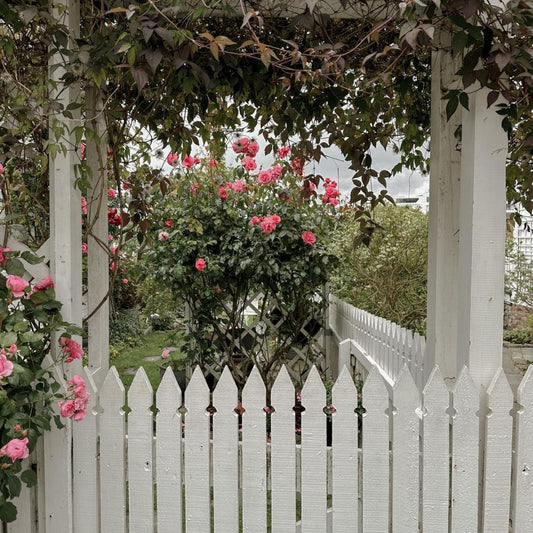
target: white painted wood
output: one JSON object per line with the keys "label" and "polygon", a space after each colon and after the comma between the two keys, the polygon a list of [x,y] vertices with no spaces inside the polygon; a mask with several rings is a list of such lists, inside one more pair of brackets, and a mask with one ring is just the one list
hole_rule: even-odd
{"label": "white painted wood", "polygon": [[404,366],[393,389],[393,401],[395,409],[393,421],[393,439],[392,450],[393,456],[392,525],[394,533],[411,533],[418,529],[419,513],[419,418],[416,411],[420,406],[419,392],[408,368]]}
{"label": "white painted wood", "polygon": [[86,110],[89,127],[100,137],[100,142],[96,143],[90,136],[86,141],[86,152],[87,164],[91,169],[87,199],[87,227],[92,228],[87,237],[88,251],[87,259],[88,263],[88,312],[90,317],[88,321],[88,352],[89,366],[93,372],[96,383],[101,383],[107,372],[109,365],[109,302],[107,296],[109,289],[109,271],[110,259],[108,249],[108,226],[107,205],[108,201],[107,166],[107,140],[105,128],[105,118],[102,111],[104,97],[102,92],[93,85],[89,85],[86,90],[87,109]]}
{"label": "white painted wood", "polygon": [[271,416],[271,501],[272,533],[282,533],[294,531],[296,516],[296,483],[295,418],[293,408],[295,401],[295,390],[285,365],[283,365],[272,388],[271,401],[275,411]]}
{"label": "white painted wood", "polygon": [[510,514],[511,476],[512,442],[513,421],[510,412],[513,406],[514,399],[512,391],[502,368],[500,368],[494,377],[487,391],[489,412],[486,423],[486,437],[485,456],[483,531],[485,533],[499,533],[508,529]]}
{"label": "white painted wood", "polygon": [[[34,518],[35,508],[35,504],[32,493],[32,489],[27,487],[23,482],[22,484],[22,488],[19,496],[13,500],[13,504],[17,507],[17,519],[13,522],[6,524],[7,533],[36,533],[36,526]],[[32,462],[30,458],[22,460],[22,471],[27,470],[31,465]],[[4,523],[1,521],[0,525]]]}
{"label": "white painted wood", "polygon": [[129,513],[129,528],[136,533],[153,533],[154,523],[153,464],[152,442],[153,438],[153,415],[151,408],[153,401],[153,391],[149,380],[142,365],[137,371],[132,383],[128,392],[128,406],[131,410],[128,415],[127,421],[128,435],[128,491]]}
{"label": "white painted wood", "polygon": [[326,491],[326,417],[323,410],[326,404],[325,388],[315,366],[312,366],[302,390],[302,405],[306,408],[302,415],[301,443],[302,479],[301,504],[302,518],[302,530],[306,533],[324,533],[326,529],[326,510],[327,506]]}
{"label": "white painted wood", "polygon": [[228,366],[225,366],[220,379],[213,394],[213,404],[217,411],[213,418],[213,481],[214,503],[214,533],[225,533],[231,531],[237,532],[239,528],[239,513],[238,460],[238,417],[234,410],[238,402],[238,390]]}
{"label": "white painted wood", "polygon": [[338,348],[338,368],[340,373],[345,365],[348,369],[351,365],[350,358],[351,360],[351,350],[350,352],[351,344],[351,339],[345,339],[339,343]]}
{"label": "white painted wood", "polygon": [[444,376],[450,378],[457,377],[457,367],[458,288],[457,279],[459,240],[460,170],[461,153],[454,133],[461,124],[462,110],[460,105],[448,121],[446,110],[447,101],[442,98],[444,90],[459,87],[456,71],[460,68],[461,54],[454,58],[450,52],[451,34],[447,32],[439,32],[435,37],[436,50],[432,53],[431,78],[431,173],[429,199],[428,278],[427,308],[428,364],[427,378],[434,365],[438,364]]}
{"label": "white painted wood", "polygon": [[91,374],[85,366],[82,373],[86,384],[86,390],[90,395],[85,418],[82,422],[73,424],[73,509],[74,529],[75,533],[99,533],[100,522],[99,517],[98,450],[97,446],[98,434],[98,414],[97,410],[98,400],[98,392],[92,379]]}
{"label": "white painted wood", "polygon": [[467,533],[478,533],[478,476],[479,454],[479,420],[477,414],[479,407],[479,392],[470,375],[468,368],[464,367],[458,378],[453,395],[453,405],[455,412],[452,429],[452,474],[451,497],[452,531],[463,531]]}
{"label": "white painted wood", "polygon": [[364,533],[383,533],[389,531],[389,488],[390,470],[389,447],[389,418],[387,413],[389,408],[388,392],[384,382],[379,372],[375,367],[369,374],[363,386],[363,405],[366,411],[363,416],[362,439],[363,443],[362,462],[362,473],[363,529]]}
{"label": "white painted wood", "polygon": [[422,513],[424,530],[433,533],[448,533],[449,485],[449,452],[450,418],[447,410],[450,405],[450,395],[439,368],[435,366],[423,391],[423,404],[422,483]]}
{"label": "white painted wood", "polygon": [[346,366],[344,366],[332,390],[332,403],[336,410],[332,418],[332,483],[333,533],[352,533],[359,524],[358,478],[359,474],[358,466],[358,418],[354,410],[357,406],[357,392],[352,378]]}
{"label": "white painted wood", "polygon": [[168,367],[157,390],[156,397],[157,412],[156,419],[156,472],[157,494],[157,533],[182,533],[182,445],[181,416],[178,410],[182,402],[182,393],[171,368]]}
{"label": "white painted wood", "polygon": [[109,371],[100,390],[100,405],[102,409],[100,417],[100,489],[101,531],[111,531],[115,533],[126,533],[126,490],[125,467],[125,424],[123,407],[125,403],[125,394],[124,387],[120,379],[116,367],[112,367]]}
{"label": "white painted wood", "polygon": [[459,365],[468,365],[473,380],[480,387],[488,387],[496,371],[502,364],[503,308],[503,298],[506,226],[506,191],[505,187],[507,144],[507,135],[501,127],[501,116],[497,114],[497,104],[487,108],[488,88],[471,91],[469,101],[470,111],[463,110],[459,264],[459,319],[457,352],[461,358]]}
{"label": "white painted wood", "polygon": [[185,393],[185,404],[187,411],[185,418],[185,499],[186,529],[187,533],[205,533],[210,531],[210,504],[209,471],[209,417],[206,409],[209,404],[209,388],[198,365],[194,371]]}
{"label": "white painted wood", "polygon": [[533,438],[533,365],[530,365],[518,388],[517,400],[520,405],[516,418],[516,458],[514,472],[514,505],[513,522],[514,532],[525,531],[533,524],[533,482]]}
{"label": "white painted wood", "polygon": [[[70,460],[72,449],[72,425],[70,419],[63,419],[64,428],[58,429],[53,423],[51,430],[43,433],[44,459],[44,476],[45,510],[46,521],[45,528],[45,533],[70,533],[72,526],[72,464]],[[47,355],[43,362],[43,367],[50,369],[55,379],[61,386],[62,391],[66,391],[66,385],[51,357]],[[56,415],[60,413],[58,406],[53,404],[53,410]]]}
{"label": "white painted wood", "polygon": [[267,491],[266,454],[266,417],[263,409],[266,403],[265,386],[258,369],[255,365],[242,391],[242,404],[245,410],[242,419],[242,515],[243,533],[266,533],[267,529]]}

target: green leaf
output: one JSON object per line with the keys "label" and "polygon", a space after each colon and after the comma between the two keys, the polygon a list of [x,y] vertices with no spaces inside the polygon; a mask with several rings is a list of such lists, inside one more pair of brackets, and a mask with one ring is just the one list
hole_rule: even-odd
{"label": "green leaf", "polygon": [[466,46],[468,39],[468,35],[464,32],[461,31],[456,33],[453,35],[451,45],[453,54],[456,55],[462,51]]}
{"label": "green leaf", "polygon": [[0,520],[7,523],[12,522],[16,520],[17,514],[17,510],[14,504],[10,502],[4,502],[0,507]]}
{"label": "green leaf", "polygon": [[9,475],[11,476],[8,476],[8,486],[11,497],[12,498],[19,496],[22,486],[21,482],[18,476],[13,475]]}
{"label": "green leaf", "polygon": [[32,469],[29,469],[24,471],[21,475],[21,479],[28,487],[32,487],[36,485],[37,483],[37,476],[36,472]]}
{"label": "green leaf", "polygon": [[4,348],[9,347],[13,344],[17,344],[17,334],[13,332],[5,332],[0,334],[0,346]]}
{"label": "green leaf", "polygon": [[468,93],[464,92],[461,92],[459,95],[459,101],[462,107],[466,109],[467,110],[469,110],[469,97]]}
{"label": "green leaf", "polygon": [[15,275],[21,277],[25,274],[25,268],[23,264],[19,259],[15,258],[10,258],[7,263],[5,268],[7,273],[11,275]]}
{"label": "green leaf", "polygon": [[46,258],[43,256],[38,256],[33,253],[29,251],[25,251],[21,254],[21,258],[25,260],[28,263],[33,265],[41,263]]}
{"label": "green leaf", "polygon": [[450,98],[446,106],[446,110],[447,120],[449,120],[453,114],[454,114],[457,109],[459,103],[459,99],[458,97],[454,95],[454,96]]}

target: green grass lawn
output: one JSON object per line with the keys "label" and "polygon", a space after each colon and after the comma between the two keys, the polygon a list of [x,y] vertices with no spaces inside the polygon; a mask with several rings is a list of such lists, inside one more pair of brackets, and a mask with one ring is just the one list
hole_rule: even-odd
{"label": "green grass lawn", "polygon": [[[185,356],[182,350],[184,342],[184,333],[180,331],[153,331],[146,334],[139,345],[134,347],[119,346],[117,355],[113,357],[111,364],[115,366],[127,390],[132,383],[134,376],[134,370],[142,366],[145,370],[153,388],[156,389],[160,381],[160,365],[168,360],[177,363],[184,360]],[[164,348],[171,348],[170,356],[167,360],[160,357]],[[158,357],[154,360],[148,360],[145,358]],[[171,349],[176,347],[176,351]]]}

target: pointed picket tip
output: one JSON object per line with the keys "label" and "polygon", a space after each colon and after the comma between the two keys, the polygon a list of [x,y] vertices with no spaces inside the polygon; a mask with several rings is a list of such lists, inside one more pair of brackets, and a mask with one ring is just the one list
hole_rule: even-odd
{"label": "pointed picket tip", "polygon": [[499,367],[496,372],[487,390],[487,394],[489,398],[489,407],[497,408],[502,407],[505,402],[509,410],[511,409],[514,401],[514,396],[508,380],[502,367]]}
{"label": "pointed picket tip", "polygon": [[343,367],[338,378],[337,379],[332,388],[332,393],[333,397],[336,395],[342,394],[349,395],[353,394],[357,395],[357,390],[355,384],[349,371],[345,364]]}
{"label": "pointed picket tip", "polygon": [[384,380],[381,374],[375,364],[371,369],[363,385],[363,400],[365,396],[365,392],[372,390],[374,394],[383,394],[383,398],[388,397],[388,389]]}
{"label": "pointed picket tip", "polygon": [[517,400],[522,406],[529,405],[533,405],[533,365],[529,365],[529,366],[518,387],[517,394]]}
{"label": "pointed picket tip", "polygon": [[464,366],[459,375],[453,391],[453,400],[454,408],[458,411],[462,408],[467,408],[479,407],[480,392],[478,387],[474,382],[470,374],[468,367]]}
{"label": "pointed picket tip", "polygon": [[254,365],[250,374],[248,377],[246,382],[243,388],[243,394],[248,390],[252,388],[259,387],[264,387],[264,382],[257,366]]}
{"label": "pointed picket tip", "polygon": [[432,370],[424,387],[422,392],[423,396],[433,395],[437,394],[448,395],[448,388],[445,382],[441,371],[438,365],[435,365]]}
{"label": "pointed picket tip", "polygon": [[105,406],[122,408],[124,404],[125,389],[115,366],[112,366],[109,370],[102,385],[100,393],[100,403],[105,410]]}
{"label": "pointed picket tip", "polygon": [[303,387],[302,388],[302,397],[304,400],[307,395],[311,396],[313,393],[318,394],[325,394],[325,388],[321,378],[315,365],[314,364],[308,374],[307,378]]}
{"label": "pointed picket tip", "polygon": [[404,390],[408,391],[412,389],[416,390],[418,395],[418,390],[416,384],[412,375],[407,365],[405,363],[401,369],[397,379],[393,386],[393,390],[396,395],[399,391]]}
{"label": "pointed picket tip", "polygon": [[225,366],[213,393],[213,403],[217,410],[224,410],[231,411],[237,404],[237,398],[238,390],[231,372],[228,366]]}
{"label": "pointed picket tip", "polygon": [[242,395],[242,402],[244,409],[250,411],[256,409],[263,409],[266,401],[266,388],[258,368],[255,364],[243,388]]}
{"label": "pointed picket tip", "polygon": [[272,387],[272,394],[279,394],[288,391],[292,391],[292,394],[294,394],[294,386],[291,378],[285,364],[283,364],[280,369]]}
{"label": "pointed picket tip", "polygon": [[206,381],[202,371],[199,365],[197,365],[194,370],[192,376],[186,389],[186,395],[188,391],[189,392],[194,391],[200,392],[200,391],[209,393],[209,388]]}
{"label": "pointed picket tip", "polygon": [[165,394],[166,395],[170,394],[175,395],[179,395],[181,398],[181,389],[176,379],[172,367],[167,367],[162,378],[156,394],[157,398],[161,395]]}
{"label": "pointed picket tip", "polygon": [[141,366],[137,371],[128,392],[128,407],[132,409],[132,411],[145,411],[152,405],[153,397],[153,390],[149,380],[143,367]]}
{"label": "pointed picket tip", "polygon": [[88,411],[97,404],[98,394],[98,390],[95,383],[91,372],[88,366],[83,366],[82,371],[83,377],[85,381],[86,390],[89,394],[89,401],[88,405],[89,407]]}

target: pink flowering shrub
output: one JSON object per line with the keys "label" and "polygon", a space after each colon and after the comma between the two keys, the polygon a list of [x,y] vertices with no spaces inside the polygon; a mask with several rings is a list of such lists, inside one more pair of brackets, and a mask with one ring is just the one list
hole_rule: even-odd
{"label": "pink flowering shrub", "polygon": [[[238,162],[230,167],[221,162],[213,167],[207,159],[188,168],[177,167],[172,176],[173,187],[162,201],[150,239],[152,247],[148,254],[147,271],[178,299],[184,300],[190,308],[190,356],[198,362],[211,357],[218,362],[231,364],[236,376],[245,375],[252,361],[258,362],[262,375],[274,375],[280,363],[290,357],[292,346],[306,347],[309,340],[298,333],[310,316],[319,317],[325,301],[317,297],[328,278],[334,259],[328,250],[329,240],[337,211],[330,201],[322,202],[323,189],[319,177],[296,174],[286,158],[289,150],[281,150],[279,158],[266,168],[260,168],[255,159],[259,149],[257,142],[247,137],[241,137],[232,144]],[[249,298],[256,294],[264,295],[256,320],[259,326],[248,335],[245,347],[241,342],[245,311]],[[280,324],[276,331],[269,327],[271,323]],[[278,318],[271,314],[273,307],[277,308]],[[254,354],[260,351],[262,355],[260,363]],[[166,223],[167,219],[174,222],[170,228]],[[239,353],[239,364],[233,356]]]}
{"label": "pink flowering shrub", "polygon": [[48,277],[38,280],[27,281],[21,258],[30,263],[37,263],[40,259],[30,252],[21,253],[1,247],[0,284],[0,521],[7,522],[16,519],[16,508],[12,500],[19,495],[22,482],[30,486],[36,483],[36,473],[31,469],[24,469],[21,460],[27,458],[34,449],[41,434],[51,428],[52,420],[60,428],[62,423],[56,408],[64,417],[71,407],[64,407],[66,402],[74,401],[70,417],[74,420],[82,420],[89,397],[82,379],[74,377],[77,387],[62,392],[49,367],[43,368],[43,360],[52,348],[52,333],[58,333],[60,338],[55,353],[57,370],[61,373],[68,372],[68,367],[83,356],[82,346],[72,337],[83,334],[81,329],[65,323],[60,314],[61,305],[55,298],[53,278]]}

